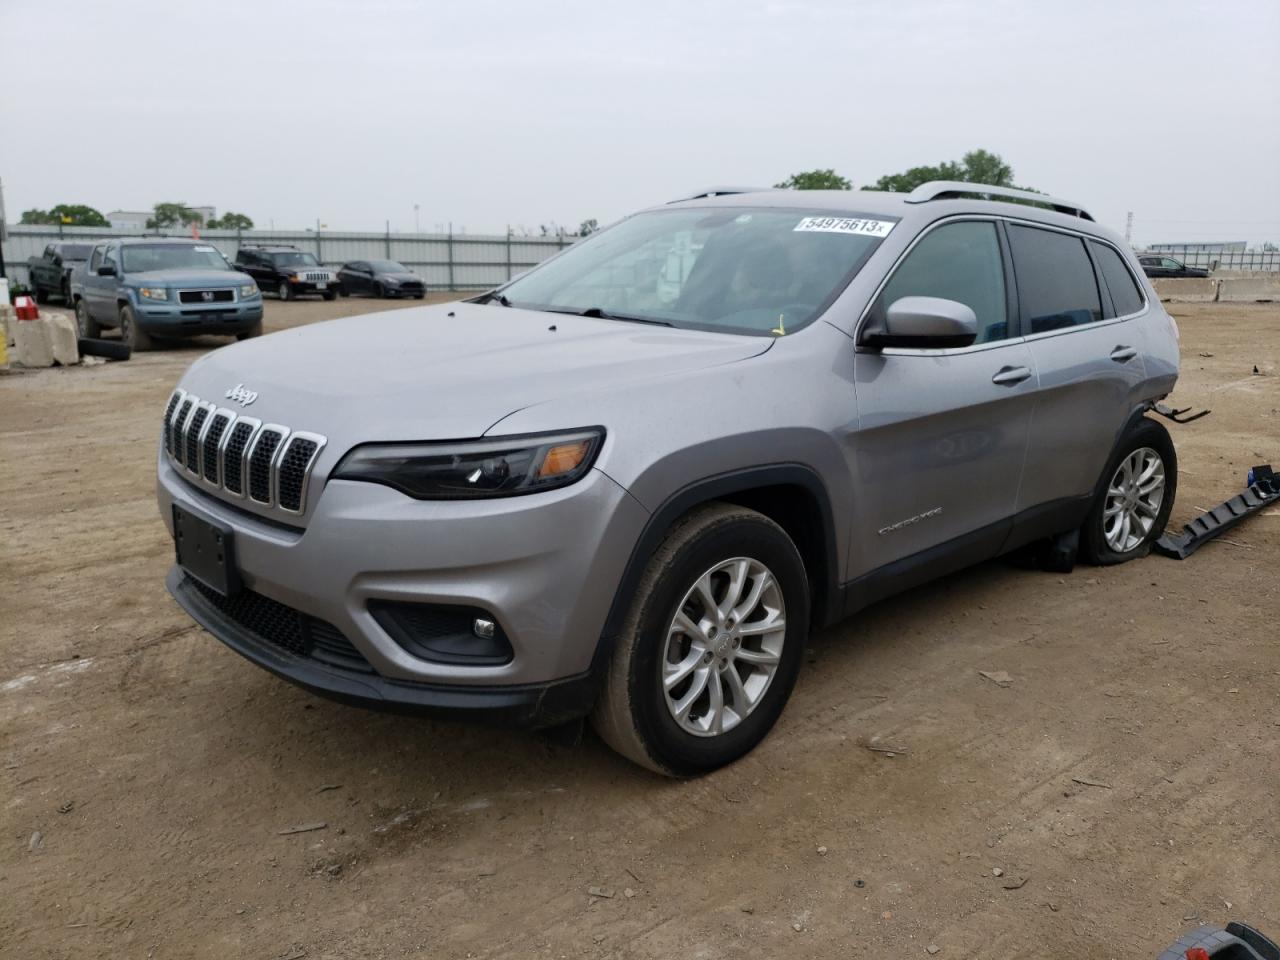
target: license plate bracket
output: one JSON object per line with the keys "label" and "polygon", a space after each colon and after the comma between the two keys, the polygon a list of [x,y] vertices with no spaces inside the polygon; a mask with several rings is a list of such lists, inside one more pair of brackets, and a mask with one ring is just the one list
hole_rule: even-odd
{"label": "license plate bracket", "polygon": [[232,529],[188,511],[175,503],[172,508],[176,562],[187,574],[224,597],[231,597],[241,588],[240,579],[234,556],[234,542]]}
{"label": "license plate bracket", "polygon": [[327,290],[328,285],[327,282],[319,282],[315,285],[317,290]]}

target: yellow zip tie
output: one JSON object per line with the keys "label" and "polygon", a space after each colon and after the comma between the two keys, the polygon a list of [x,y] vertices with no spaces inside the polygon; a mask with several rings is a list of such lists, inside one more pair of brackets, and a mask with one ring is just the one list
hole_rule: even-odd
{"label": "yellow zip tie", "polygon": [[778,336],[782,336],[786,333],[784,325],[784,314],[780,312],[778,320],[778,326],[770,331]]}

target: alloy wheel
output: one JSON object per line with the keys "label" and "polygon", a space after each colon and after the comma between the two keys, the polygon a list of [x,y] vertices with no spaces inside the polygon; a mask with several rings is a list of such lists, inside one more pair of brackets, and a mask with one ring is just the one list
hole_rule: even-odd
{"label": "alloy wheel", "polygon": [[1165,470],[1163,461],[1158,452],[1149,447],[1141,447],[1124,458],[1109,483],[1102,520],[1104,538],[1109,548],[1117,553],[1126,553],[1138,547],[1150,533],[1160,512],[1165,492]]}
{"label": "alloy wheel", "polygon": [[761,702],[778,669],[786,633],[785,605],[780,585],[770,570],[757,560],[741,557],[723,561],[705,572],[686,592],[668,629],[660,666],[660,677],[668,710],[682,730],[700,737],[717,736],[738,726]]}

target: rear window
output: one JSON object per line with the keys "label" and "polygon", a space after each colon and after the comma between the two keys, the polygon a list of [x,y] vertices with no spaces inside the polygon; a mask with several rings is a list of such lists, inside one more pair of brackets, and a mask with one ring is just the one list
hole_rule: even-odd
{"label": "rear window", "polygon": [[62,246],[60,253],[64,261],[82,261],[87,260],[92,250],[92,246],[88,244],[66,244]]}
{"label": "rear window", "polygon": [[1017,281],[1018,294],[1026,332],[1034,334],[1086,324],[1102,319],[1101,301],[1093,267],[1081,238],[1063,233],[1011,224],[1008,233]]}
{"label": "rear window", "polygon": [[1090,245],[1115,309],[1115,316],[1125,316],[1139,312],[1143,307],[1144,299],[1135,279],[1118,252],[1106,245],[1090,241]]}

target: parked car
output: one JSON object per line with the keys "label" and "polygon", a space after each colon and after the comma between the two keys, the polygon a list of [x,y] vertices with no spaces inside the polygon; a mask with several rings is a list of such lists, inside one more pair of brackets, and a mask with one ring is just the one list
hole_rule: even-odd
{"label": "parked car", "polygon": [[[180,604],[219,640],[270,671],[317,692],[352,702],[550,724],[589,715],[604,741],[639,764],[666,774],[696,775],[741,757],[769,732],[791,694],[810,631],[939,575],[1024,547],[1107,565],[1142,557],[1165,526],[1175,495],[1178,462],[1168,432],[1146,413],[1173,389],[1179,370],[1177,331],[1124,242],[1077,207],[1039,194],[970,184],[929,183],[908,194],[795,191],[705,194],[639,213],[585,239],[506,285],[471,301],[334,321],[209,353],[187,371],[165,405],[157,490],[162,517],[179,539],[167,585]],[[971,190],[1051,207],[968,198]]]}
{"label": "parked car", "polygon": [[421,278],[399,262],[387,260],[354,261],[343,264],[338,273],[339,289],[343,295],[360,294],[379,298],[411,296],[421,300],[425,295],[425,285]]}
{"label": "parked car", "polygon": [[94,244],[79,242],[55,242],[47,245],[40,257],[32,257],[28,259],[29,285],[38,304],[46,303],[50,295],[59,296],[70,306],[70,277],[74,267],[88,259]]}
{"label": "parked car", "polygon": [[337,278],[334,271],[320,264],[314,254],[286,245],[268,246],[241,246],[236,255],[236,267],[252,276],[262,290],[275,293],[280,300],[289,300],[304,294],[318,294],[328,301],[337,298]]}
{"label": "parked car", "polygon": [[1143,254],[1138,258],[1144,273],[1151,278],[1204,278],[1209,276],[1209,271],[1204,269],[1187,267],[1182,262],[1170,257],[1159,255]]}
{"label": "parked car", "polygon": [[93,247],[89,261],[73,272],[70,291],[81,337],[97,338],[103,328],[119,328],[122,339],[136,351],[151,349],[154,337],[170,338],[206,334],[231,335],[242,341],[262,334],[263,304],[258,287],[248,275],[231,269],[213,245],[188,240],[167,238],[124,238],[102,242]]}

